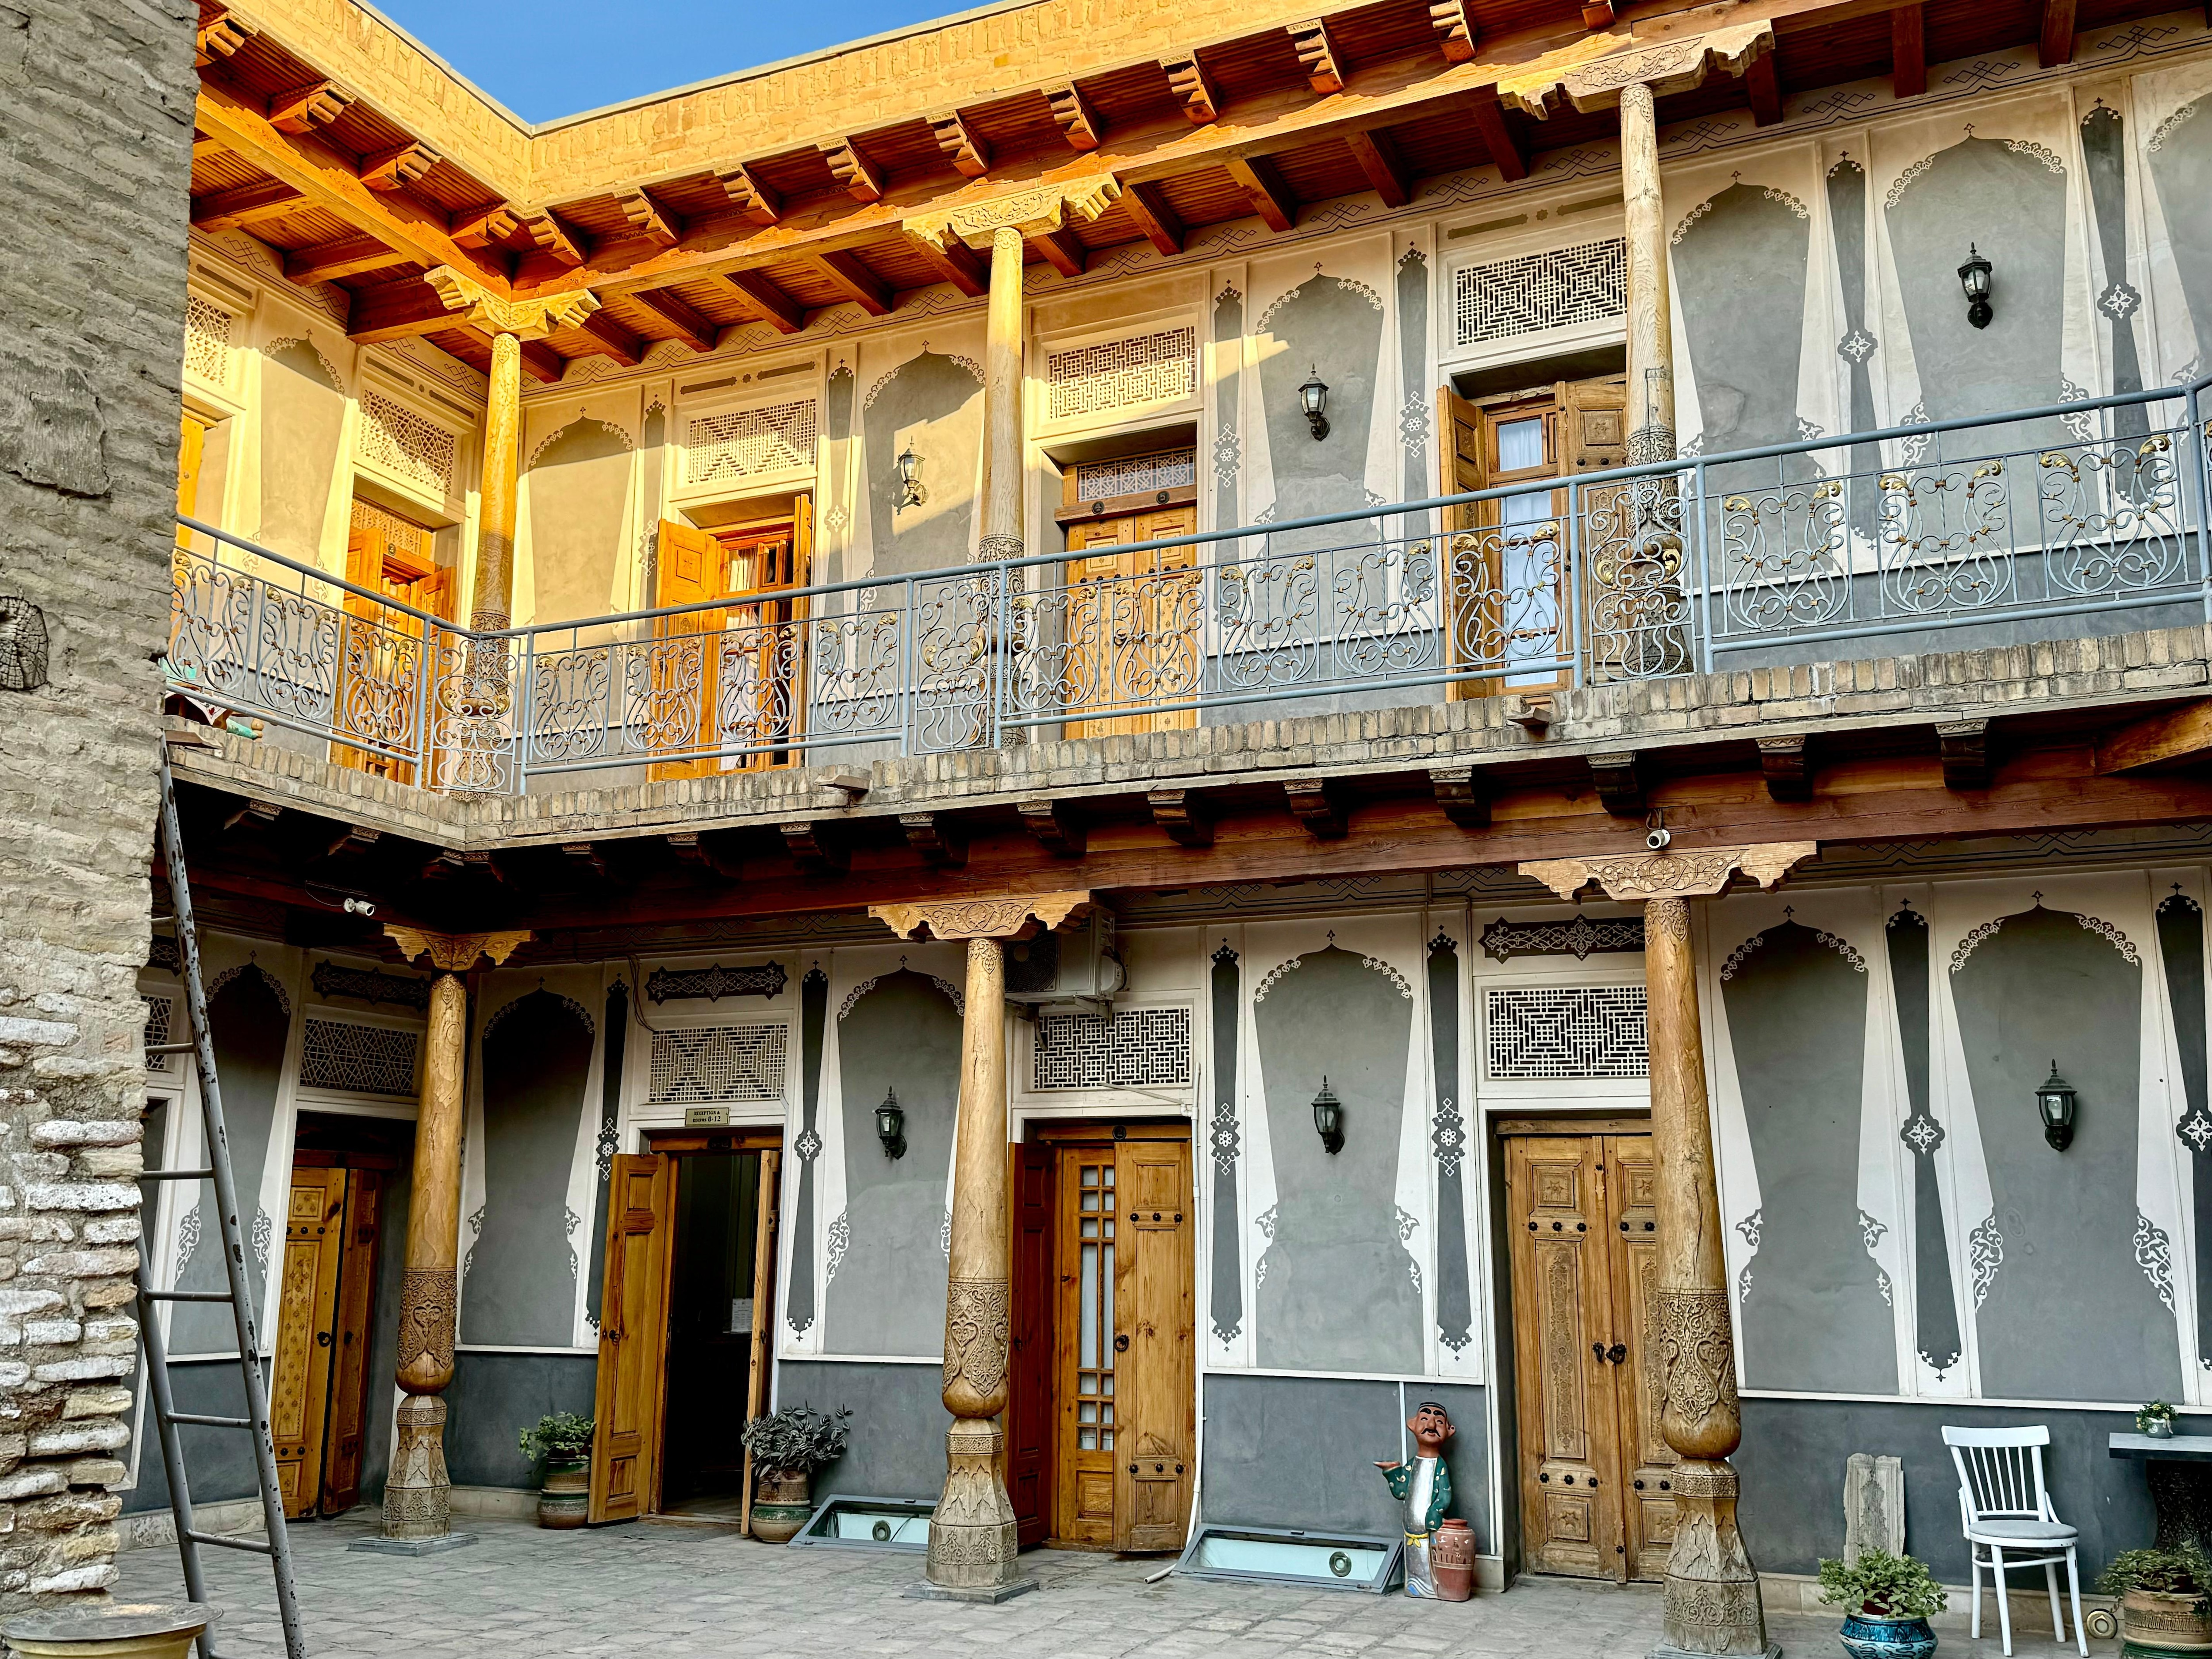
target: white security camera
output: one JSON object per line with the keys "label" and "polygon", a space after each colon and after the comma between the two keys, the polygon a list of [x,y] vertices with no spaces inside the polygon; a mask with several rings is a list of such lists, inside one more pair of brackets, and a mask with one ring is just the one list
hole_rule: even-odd
{"label": "white security camera", "polygon": [[1650,829],[1645,837],[1645,844],[1648,849],[1656,852],[1667,848],[1671,842],[1671,832],[1663,826]]}
{"label": "white security camera", "polygon": [[343,908],[345,913],[367,917],[374,916],[376,906],[373,901],[348,895],[343,901]]}

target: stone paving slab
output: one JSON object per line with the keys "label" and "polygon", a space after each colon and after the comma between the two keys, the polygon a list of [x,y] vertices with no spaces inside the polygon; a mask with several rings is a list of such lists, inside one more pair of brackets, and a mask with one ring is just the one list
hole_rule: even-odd
{"label": "stone paving slab", "polygon": [[[1161,1561],[1039,1549],[1023,1558],[1042,1589],[998,1607],[908,1600],[902,1593],[921,1577],[920,1556],[763,1546],[720,1527],[655,1522],[562,1533],[521,1522],[471,1517],[477,1546],[417,1559],[348,1551],[348,1542],[374,1533],[374,1510],[294,1527],[292,1536],[312,1659],[1644,1659],[1658,1637],[1659,1591],[1537,1578],[1458,1606],[1353,1593],[1171,1579],[1147,1584]],[[219,1629],[222,1659],[282,1659],[271,1576],[262,1557],[206,1550],[212,1595],[227,1615]],[[138,1600],[181,1595],[174,1552],[150,1547],[125,1553],[118,1595]],[[1770,1632],[1791,1657],[1841,1656],[1833,1619],[1778,1615]],[[1948,1659],[1998,1659],[1993,1626],[1981,1644],[1947,1632],[1940,1640]],[[2023,1636],[2015,1659],[2051,1659],[2075,1650]]]}

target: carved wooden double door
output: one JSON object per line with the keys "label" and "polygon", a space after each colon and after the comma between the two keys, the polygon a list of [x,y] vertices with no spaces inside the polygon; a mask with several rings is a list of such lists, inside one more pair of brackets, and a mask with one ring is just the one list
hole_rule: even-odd
{"label": "carved wooden double door", "polygon": [[1620,1581],[1663,1579],[1675,1517],[1671,1481],[1675,1458],[1659,1432],[1662,1385],[1657,1347],[1656,1168],[1648,1133],[1509,1133],[1504,1139],[1524,1559],[1528,1570]]}
{"label": "carved wooden double door", "polygon": [[293,1170],[270,1391],[270,1425],[284,1511],[289,1517],[338,1514],[358,1502],[364,1427],[369,1398],[368,1368],[382,1187],[376,1170],[335,1167],[298,1167]]}

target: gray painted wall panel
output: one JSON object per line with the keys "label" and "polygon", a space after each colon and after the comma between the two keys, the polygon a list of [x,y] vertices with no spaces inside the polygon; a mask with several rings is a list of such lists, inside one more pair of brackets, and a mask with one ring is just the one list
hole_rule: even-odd
{"label": "gray painted wall panel", "polygon": [[[864,473],[868,491],[874,574],[884,575],[957,566],[969,562],[974,554],[974,501],[981,429],[982,387],[974,368],[945,354],[924,351],[904,363],[871,391],[862,416]],[[896,458],[909,441],[921,463],[920,479],[928,495],[921,507],[896,510],[900,488]]]}
{"label": "gray painted wall panel", "polygon": [[450,1413],[444,1442],[450,1477],[454,1485],[519,1488],[532,1486],[534,1474],[519,1449],[518,1433],[549,1413],[568,1412],[588,1417],[593,1413],[598,1361],[594,1355],[464,1352],[457,1355],[454,1377],[445,1395]]}
{"label": "gray painted wall panel", "polygon": [[[247,1247],[247,1277],[258,1308],[268,1273],[280,1258],[283,1241],[258,1198],[264,1181],[290,1023],[290,1012],[266,970],[251,963],[230,976],[210,999],[209,1015],[236,1192],[240,1204],[240,1226]],[[177,1224],[192,1248],[176,1273],[175,1288],[200,1291],[228,1290],[212,1182],[195,1183],[192,1201]],[[233,1313],[227,1306],[180,1304],[173,1315],[169,1351],[173,1354],[231,1352],[237,1342]]]}
{"label": "gray painted wall panel", "polygon": [[847,1455],[816,1476],[813,1489],[817,1497],[838,1492],[860,1496],[936,1499],[945,1481],[945,1436],[951,1419],[941,1404],[942,1371],[933,1365],[787,1361],[779,1363],[776,1399],[780,1407],[807,1406],[823,1413],[849,1406],[854,1413]]}

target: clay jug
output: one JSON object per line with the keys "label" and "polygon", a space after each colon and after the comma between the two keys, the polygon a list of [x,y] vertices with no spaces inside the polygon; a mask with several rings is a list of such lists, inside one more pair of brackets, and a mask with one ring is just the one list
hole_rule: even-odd
{"label": "clay jug", "polygon": [[1443,1521],[1430,1543],[1431,1574],[1439,1600],[1461,1602],[1470,1599],[1473,1590],[1475,1540],[1467,1521],[1450,1517]]}

